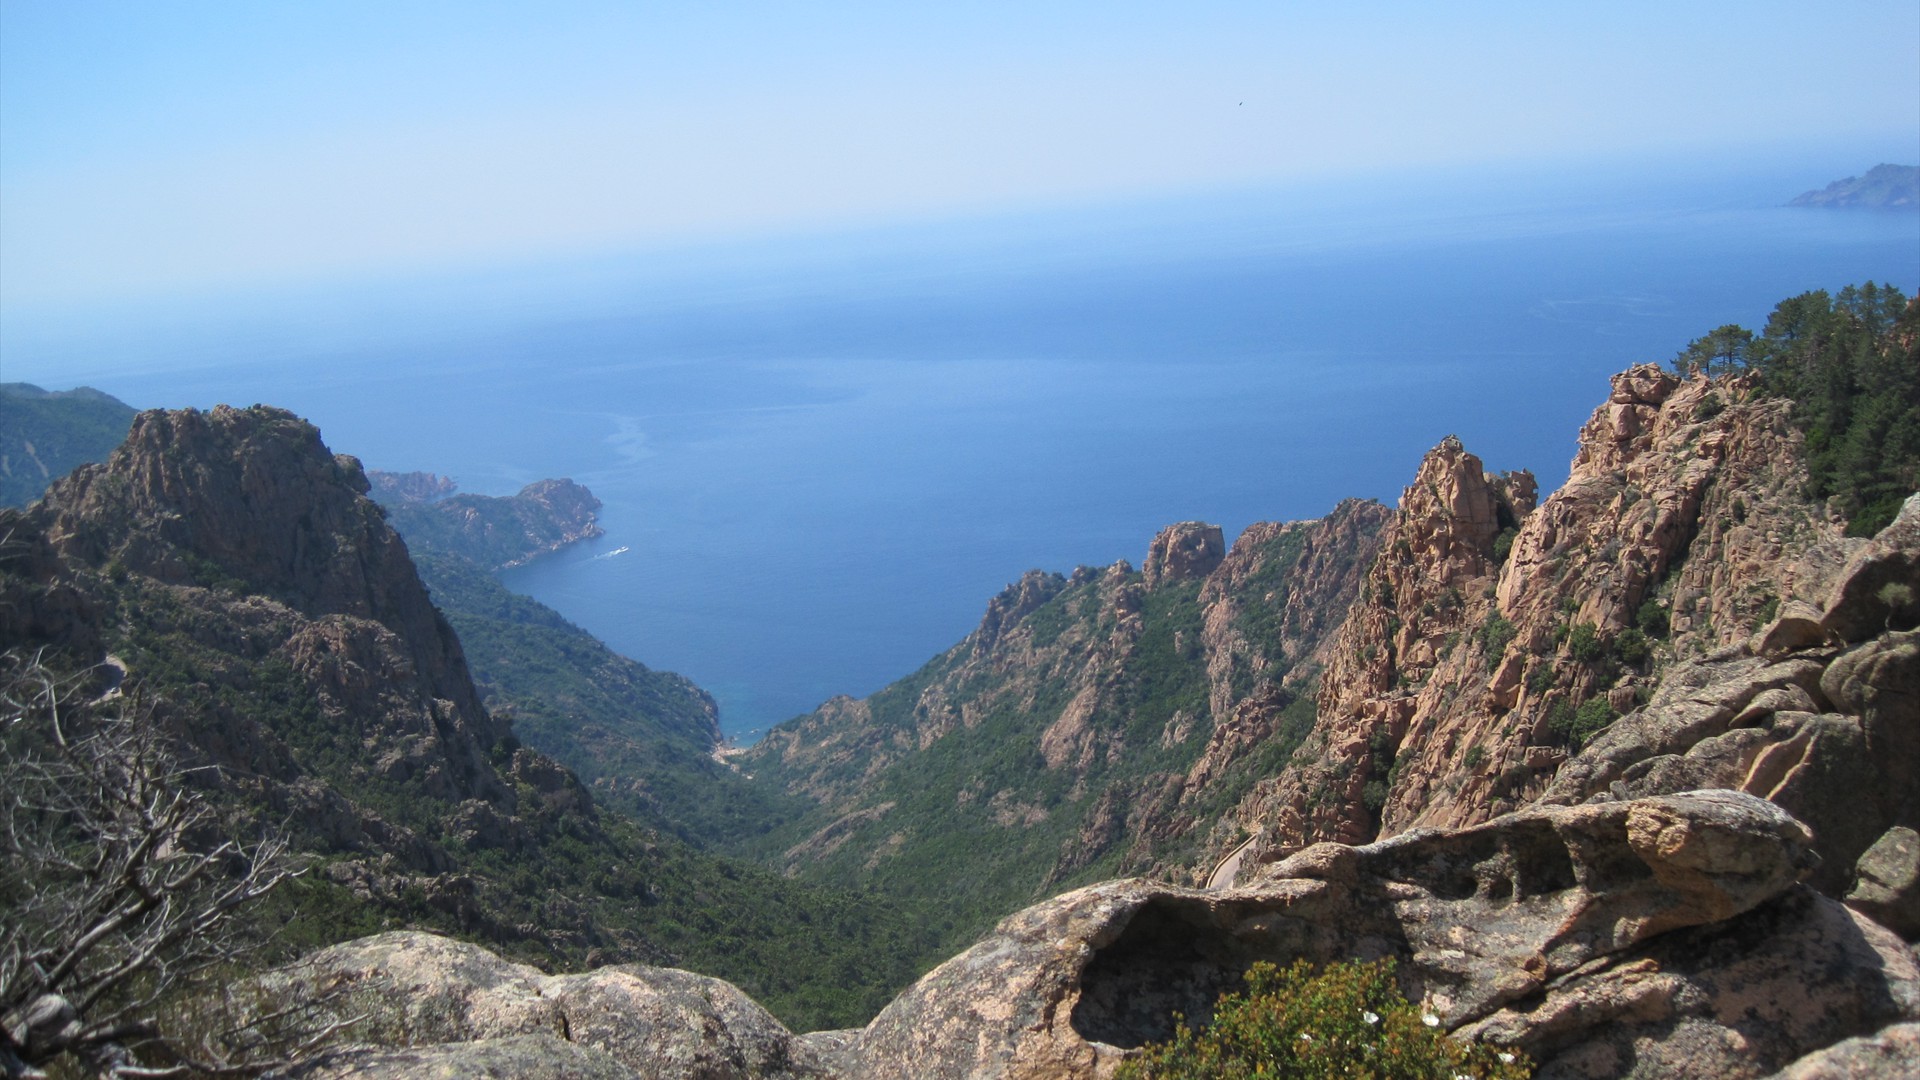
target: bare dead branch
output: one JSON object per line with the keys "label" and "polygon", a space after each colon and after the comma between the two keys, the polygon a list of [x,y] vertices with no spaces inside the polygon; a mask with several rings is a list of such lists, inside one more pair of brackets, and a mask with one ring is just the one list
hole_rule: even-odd
{"label": "bare dead branch", "polygon": [[207,990],[196,981],[214,970],[237,971],[250,952],[235,914],[301,871],[277,835],[246,844],[227,837],[219,813],[194,785],[210,770],[183,766],[164,732],[130,699],[87,702],[80,680],[61,677],[48,667],[43,655],[0,654],[0,914],[0,1076],[24,1075],[64,1054],[100,1076],[253,1075],[310,1051],[355,1021],[327,1015],[320,996],[283,1009],[261,999],[250,1004],[258,1016],[243,1016],[229,996],[217,1037],[190,1048],[152,1017],[156,1003]]}

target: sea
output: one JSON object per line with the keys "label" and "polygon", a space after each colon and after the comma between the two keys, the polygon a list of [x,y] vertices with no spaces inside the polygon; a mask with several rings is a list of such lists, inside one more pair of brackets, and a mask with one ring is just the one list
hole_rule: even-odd
{"label": "sea", "polygon": [[1157,529],[1186,519],[1217,523],[1232,537],[1252,521],[1317,518],[1347,496],[1395,502],[1426,450],[1453,433],[1492,470],[1532,469],[1546,492],[1565,479],[1578,426],[1604,401],[1611,373],[1667,358],[1721,323],[1759,327],[1780,298],[1870,280],[1920,288],[1920,214],[1787,209],[1791,196],[1872,164],[1806,154],[1759,161],[1682,158],[1614,167],[1428,169],[964,214],[930,220],[706,240],[545,260],[8,315],[0,344],[3,377],[56,389],[91,384],[139,407],[274,403],[312,419],[330,445],[376,468],[449,474],[468,492],[505,495],[540,477],[573,477],[600,496],[605,536],[507,574],[505,580],[647,666],[684,673],[717,697],[724,731],[741,743],[837,694],[863,695],[907,674],[975,628],[989,598],[1027,570],[1142,561]]}

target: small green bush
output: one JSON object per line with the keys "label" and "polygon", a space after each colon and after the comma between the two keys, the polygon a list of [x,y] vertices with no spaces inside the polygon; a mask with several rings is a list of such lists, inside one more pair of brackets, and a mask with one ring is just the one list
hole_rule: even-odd
{"label": "small green bush", "polygon": [[1571,627],[1566,642],[1569,654],[1576,660],[1585,663],[1590,663],[1599,659],[1605,654],[1606,646],[1599,633],[1597,626],[1590,622],[1582,622]]}
{"label": "small green bush", "polygon": [[1209,1026],[1197,1033],[1181,1023],[1172,1042],[1145,1047],[1142,1056],[1121,1065],[1115,1080],[1176,1080],[1366,1078],[1380,1080],[1452,1080],[1456,1077],[1519,1080],[1532,1076],[1532,1064],[1522,1053],[1448,1038],[1440,1029],[1438,1018],[1421,1012],[1403,998],[1393,981],[1391,960],[1337,963],[1316,974],[1311,964],[1300,960],[1283,970],[1270,963],[1257,963],[1246,973],[1247,992],[1222,995]]}
{"label": "small green bush", "polygon": [[1615,655],[1623,664],[1638,665],[1644,662],[1650,654],[1649,642],[1644,632],[1635,627],[1629,627],[1616,635],[1613,641],[1613,648]]}
{"label": "small green bush", "polygon": [[1517,535],[1517,529],[1509,527],[1500,531],[1494,538],[1492,544],[1492,555],[1495,562],[1503,564],[1509,557],[1513,543]]}
{"label": "small green bush", "polygon": [[1637,610],[1635,620],[1636,627],[1649,638],[1664,639],[1670,631],[1671,614],[1669,609],[1654,599],[1647,599]]}
{"label": "small green bush", "polygon": [[1611,705],[1603,694],[1589,699],[1576,709],[1565,699],[1556,702],[1548,713],[1548,727],[1555,735],[1578,747],[1612,724],[1621,715]]}
{"label": "small green bush", "polygon": [[1517,629],[1512,622],[1500,615],[1495,614],[1484,623],[1479,632],[1484,651],[1491,660],[1498,660],[1517,634]]}

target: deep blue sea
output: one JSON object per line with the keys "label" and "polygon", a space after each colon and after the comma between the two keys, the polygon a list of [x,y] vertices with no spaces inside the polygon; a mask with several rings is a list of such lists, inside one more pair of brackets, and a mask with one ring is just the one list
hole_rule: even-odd
{"label": "deep blue sea", "polygon": [[467,490],[500,495],[542,476],[572,476],[601,496],[607,537],[509,575],[509,581],[645,664],[686,673],[719,698],[724,727],[742,740],[837,693],[866,694],[912,670],[974,627],[989,597],[1025,570],[1140,560],[1158,527],[1190,518],[1220,523],[1232,535],[1253,520],[1317,517],[1346,495],[1395,500],[1427,448],[1454,432],[1493,469],[1532,468],[1547,490],[1565,478],[1576,428],[1605,397],[1608,375],[1632,363],[1663,360],[1722,322],[1757,326],[1784,296],[1871,279],[1920,286],[1920,215],[1791,210],[1777,204],[1852,167],[1796,163],[1729,176],[1664,168],[1648,175],[1464,172],[1237,191],[727,243],[419,278],[10,320],[0,358],[7,380],[95,385],[137,406],[277,403],[315,420],[331,446],[378,468],[449,473]]}

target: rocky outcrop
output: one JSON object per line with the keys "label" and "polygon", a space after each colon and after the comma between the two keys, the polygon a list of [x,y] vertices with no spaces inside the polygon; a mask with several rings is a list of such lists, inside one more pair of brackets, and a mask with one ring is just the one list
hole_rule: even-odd
{"label": "rocky outcrop", "polygon": [[1222,530],[1216,525],[1190,521],[1169,526],[1154,537],[1142,572],[1146,588],[1153,589],[1165,584],[1205,578],[1222,562],[1226,551]]}
{"label": "rocky outcrop", "polygon": [[1180,1016],[1199,1024],[1253,962],[1393,957],[1402,990],[1450,1034],[1529,1053],[1545,1078],[1794,1076],[1892,1076],[1912,1058],[1914,1021],[1920,1018],[1920,964],[1898,937],[1799,883],[1816,861],[1808,830],[1773,803],[1731,791],[1701,791],[1657,798],[1525,811],[1461,830],[1423,830],[1360,847],[1324,843],[1251,871],[1240,886],[1212,893],[1130,879],[1091,886],[1027,908],[901,994],[864,1029],[794,1037],[729,985],[684,972],[629,965],[556,978],[430,934],[390,933],[324,950],[273,982],[282,999],[316,995],[333,1014],[367,1013],[357,1046],[297,1069],[291,1075],[393,1077],[524,1067],[527,1075],[826,1078],[1104,1078],[1138,1046],[1170,1037]]}
{"label": "rocky outcrop", "polygon": [[1200,1019],[1253,961],[1396,956],[1403,988],[1455,1034],[1525,1050],[1542,1065],[1540,1076],[1760,1076],[1834,1042],[1913,1017],[1920,1008],[1920,968],[1897,938],[1796,882],[1811,862],[1807,830],[1768,802],[1733,793],[1703,792],[1663,799],[1519,813],[1461,831],[1416,833],[1356,848],[1327,843],[1305,850],[1230,891],[1211,893],[1120,881],[1068,894],[1009,918],[985,941],[936,969],[874,1019],[858,1043],[852,1077],[1102,1076],[1133,1047],[1171,1035],[1175,1013]]}
{"label": "rocky outcrop", "polygon": [[422,471],[400,473],[377,470],[366,470],[370,485],[370,495],[384,504],[403,503],[431,503],[454,494],[459,487],[453,478]]}
{"label": "rocky outcrop", "polygon": [[[449,804],[475,798],[511,810],[512,797],[487,758],[505,732],[478,702],[458,640],[430,602],[399,539],[364,493],[368,486],[357,460],[328,452],[314,427],[281,410],[217,408],[211,412],[145,412],[106,464],[83,467],[49,491],[45,500],[0,522],[19,552],[0,578],[0,642],[52,645],[81,667],[102,662],[112,645],[133,685],[177,671],[191,653],[224,687],[283,672],[309,693],[321,721],[355,732],[379,753],[358,766],[370,780],[408,783]],[[155,706],[211,759],[292,806],[309,801],[284,733],[271,731],[226,695],[211,693]],[[371,842],[363,824],[345,821],[343,834],[326,839],[350,847]],[[410,859],[417,849],[403,843],[387,849]],[[109,619],[116,608],[138,613],[138,619]]]}
{"label": "rocky outcrop", "polygon": [[1806,473],[1788,401],[1762,396],[1748,377],[1681,379],[1646,365],[1615,376],[1609,401],[1585,425],[1568,482],[1535,510],[1531,477],[1486,477],[1478,461],[1451,439],[1430,453],[1404,496],[1357,604],[1340,631],[1317,701],[1318,719],[1302,762],[1257,785],[1236,814],[1259,850],[1285,851],[1322,839],[1357,842],[1422,826],[1462,826],[1517,808],[1539,796],[1593,728],[1645,701],[1658,681],[1657,666],[1743,643],[1768,620],[1820,603],[1860,544],[1802,495]]}
{"label": "rocky outcrop", "polygon": [[1920,496],[1915,496],[1892,525],[1856,551],[1829,586],[1822,606],[1799,605],[1744,642],[1670,669],[1647,705],[1622,718],[1561,768],[1543,795],[1543,801],[1560,804],[1637,796],[1698,787],[1744,790],[1782,805],[1815,829],[1824,865],[1815,883],[1832,896],[1848,895],[1864,853],[1879,849],[1861,884],[1860,904],[1895,928],[1912,935],[1911,871],[1899,868],[1914,859],[1903,840],[1920,821],[1920,632],[1905,629],[1908,609],[1879,598],[1920,553]]}
{"label": "rocky outcrop", "polygon": [[284,1001],[315,1001],[338,1017],[365,1016],[353,1029],[358,1044],[287,1072],[288,1077],[520,1076],[654,1078],[665,1080],[795,1080],[828,1075],[816,1054],[735,987],[723,981],[672,969],[623,964],[577,975],[547,976],[530,967],[510,963],[477,946],[416,932],[391,932],[321,950],[287,973],[267,979]]}

